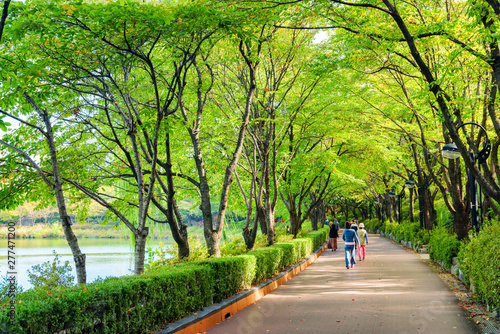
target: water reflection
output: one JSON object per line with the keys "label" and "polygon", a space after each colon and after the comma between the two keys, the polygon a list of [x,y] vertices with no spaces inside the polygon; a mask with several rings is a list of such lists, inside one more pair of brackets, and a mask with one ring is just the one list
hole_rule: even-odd
{"label": "water reflection", "polygon": [[[79,245],[83,253],[86,254],[87,270],[87,282],[92,282],[99,277],[104,278],[110,276],[120,276],[132,274],[134,262],[134,256],[133,241],[126,239],[78,239]],[[28,281],[27,270],[34,265],[54,260],[53,250],[59,254],[61,263],[69,260],[73,270],[73,275],[76,280],[76,273],[72,253],[65,239],[16,239],[15,246],[16,267],[18,282],[25,289],[32,287]],[[8,243],[7,239],[0,239],[0,275],[5,276],[7,272]],[[157,248],[161,240],[148,240],[147,247]]]}

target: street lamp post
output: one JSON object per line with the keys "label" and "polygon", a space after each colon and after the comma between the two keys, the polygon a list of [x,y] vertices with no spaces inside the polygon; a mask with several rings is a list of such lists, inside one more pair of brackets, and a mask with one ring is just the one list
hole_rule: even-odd
{"label": "street lamp post", "polygon": [[[383,211],[380,207],[379,209],[379,204],[381,204],[378,198],[375,198],[374,201],[374,203],[379,210],[381,215],[381,219],[383,223]],[[377,208],[376,211],[377,213]]]}
{"label": "street lamp post", "polygon": [[[423,173],[425,179],[423,184],[415,184],[415,182],[411,179],[405,182],[405,187],[411,189],[415,188],[416,185],[418,190],[419,212],[419,216],[420,228],[424,228],[424,215],[425,211],[424,192],[428,185],[428,180],[427,176],[424,171]],[[409,172],[413,175],[417,172]]]}
{"label": "street lamp post", "polygon": [[401,224],[401,204],[402,200],[405,196],[405,188],[403,187],[400,193],[397,194],[397,198],[398,216],[398,224]]}
{"label": "street lamp post", "polygon": [[[479,233],[480,224],[483,225],[482,195],[480,186],[479,188],[479,201],[478,199],[477,182],[470,168],[468,174],[471,206],[471,219],[472,225],[476,232]],[[473,163],[478,162],[478,167],[487,160],[491,152],[491,145],[485,128],[479,124],[471,122],[461,124],[456,130],[458,130],[466,125],[472,125],[477,126],[484,132],[486,139],[482,150],[477,153],[477,160],[474,152],[468,152],[473,162]],[[444,144],[442,151],[442,155],[446,158],[452,160],[460,157],[461,155],[457,147],[454,143]],[[479,209],[481,209],[481,215],[479,218]]]}

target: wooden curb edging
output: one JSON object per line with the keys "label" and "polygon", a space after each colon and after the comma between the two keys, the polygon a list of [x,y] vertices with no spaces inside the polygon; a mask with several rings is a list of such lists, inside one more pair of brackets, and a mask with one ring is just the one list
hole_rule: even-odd
{"label": "wooden curb edging", "polygon": [[326,247],[326,242],[311,255],[272,278],[257,286],[242,291],[226,299],[220,303],[206,307],[200,311],[180,320],[170,324],[155,333],[156,334],[183,334],[200,333],[235,314],[235,313],[252,304],[283,284],[296,275],[304,270],[322,254]]}

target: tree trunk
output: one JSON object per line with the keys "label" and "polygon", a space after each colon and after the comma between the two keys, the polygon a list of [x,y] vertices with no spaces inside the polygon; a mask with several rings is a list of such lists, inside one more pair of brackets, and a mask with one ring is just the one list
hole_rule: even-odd
{"label": "tree trunk", "polygon": [[134,233],[135,241],[135,249],[134,266],[134,275],[141,275],[144,271],[144,267],[146,243],[149,230],[148,227],[144,227],[142,230],[138,230]]}
{"label": "tree trunk", "polygon": [[256,205],[256,213],[261,231],[261,232],[263,235],[267,235],[267,231],[268,231],[267,227],[266,216],[264,210],[264,209],[260,203]]}
{"label": "tree trunk", "polygon": [[317,231],[318,229],[318,224],[320,215],[320,211],[318,207],[317,207],[313,209],[309,215],[309,218],[311,222],[311,226],[313,231]]}
{"label": "tree trunk", "polygon": [[258,214],[257,212],[254,218],[253,222],[253,226],[254,227],[250,228],[248,223],[243,229],[243,236],[247,249],[248,250],[252,250],[254,249],[257,232],[259,220]]}
{"label": "tree trunk", "polygon": [[342,208],[345,216],[345,220],[348,221],[349,221],[349,210],[348,201],[346,198],[344,202],[345,203],[343,207]]}
{"label": "tree trunk", "polygon": [[470,217],[469,219],[470,211],[469,206],[463,206],[457,209],[453,217],[453,228],[457,236],[457,240],[463,240],[468,238],[468,232],[471,227]]}
{"label": "tree trunk", "polygon": [[183,222],[182,217],[179,211],[176,203],[173,176],[171,156],[170,135],[167,133],[165,137],[165,143],[166,163],[162,165],[164,167],[167,180],[167,187],[164,183],[161,178],[157,175],[157,181],[162,190],[167,194],[167,209],[154,197],[152,199],[153,202],[158,209],[165,214],[172,234],[172,236],[178,247],[178,256],[180,260],[189,256],[189,243],[187,227]]}
{"label": "tree trunk", "polygon": [[[86,255],[82,253],[79,247],[77,239],[71,227],[71,218],[67,215],[65,216],[61,216],[61,221],[64,233],[69,246],[72,251],[77,275],[77,280],[78,284],[86,284]],[[58,202],[58,208],[61,210],[61,208]],[[65,211],[65,206],[63,210]]]}
{"label": "tree trunk", "polygon": [[190,251],[189,247],[189,243],[187,227],[183,222],[182,217],[179,211],[175,200],[174,203],[174,210],[177,223],[175,231],[176,231],[176,238],[174,238],[178,247],[178,255],[179,259],[183,259],[189,257]]}
{"label": "tree trunk", "polygon": [[384,203],[385,205],[386,215],[388,218],[390,223],[393,223],[392,198],[391,199],[387,193],[385,195]]}
{"label": "tree trunk", "polygon": [[26,98],[37,111],[44,121],[47,133],[46,134],[47,142],[49,147],[53,177],[53,187],[64,233],[69,246],[72,252],[75,264],[75,268],[77,273],[77,280],[78,284],[86,284],[86,255],[82,253],[79,247],[78,241],[71,227],[71,219],[67,212],[67,208],[64,197],[59,167],[53,135],[53,131],[47,111],[40,110],[33,100],[25,93]]}
{"label": "tree trunk", "polygon": [[295,196],[292,194],[288,194],[288,208],[290,220],[290,228],[291,232],[294,236],[298,234],[299,228],[299,218],[297,215],[296,205],[295,200]]}
{"label": "tree trunk", "polygon": [[427,230],[432,230],[432,229],[436,223],[437,219],[437,212],[435,209],[433,197],[429,189],[427,188],[424,193],[425,207],[425,211],[424,216],[425,226]]}

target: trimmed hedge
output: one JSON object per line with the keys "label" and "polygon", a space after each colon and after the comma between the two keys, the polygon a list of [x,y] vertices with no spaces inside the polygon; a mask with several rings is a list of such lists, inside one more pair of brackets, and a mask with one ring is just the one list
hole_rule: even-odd
{"label": "trimmed hedge", "polygon": [[[404,222],[400,224],[396,223],[385,222],[380,225],[377,219],[375,225],[377,226],[381,226],[377,228],[386,234],[392,235],[397,242],[401,242],[403,239],[407,242],[411,242],[413,246],[420,246],[424,244],[429,244],[431,232],[420,228],[418,223],[414,223]],[[370,221],[368,224],[372,224]],[[372,231],[374,229],[369,229]]]}
{"label": "trimmed hedge", "polygon": [[[150,331],[165,323],[188,315],[203,307],[211,302],[211,292],[210,268],[203,266],[192,266],[181,268],[174,268],[151,275],[134,276],[119,278],[111,278],[102,283],[82,285],[70,289],[66,288],[48,293],[31,291],[18,295],[15,324],[9,328],[9,333],[54,333],[71,328],[71,332],[96,333],[125,333]],[[0,323],[8,323],[5,312],[0,312]]]}
{"label": "trimmed hedge", "polygon": [[265,280],[310,254],[325,242],[329,231],[326,227],[286,243],[278,243],[270,247],[249,252],[243,255],[211,259],[199,262],[190,262],[168,267],[158,268],[142,275],[107,279],[102,282],[77,286],[73,288],[63,288],[48,293],[31,291],[22,293],[17,296],[16,315],[13,325],[6,328],[10,321],[8,305],[0,306],[0,332],[13,333],[55,333],[65,330],[78,333],[142,333],[156,330],[165,324],[182,318],[213,303],[217,303],[247,287]]}
{"label": "trimmed hedge", "polygon": [[273,247],[280,248],[282,249],[283,253],[280,264],[280,268],[284,269],[290,266],[300,260],[299,251],[297,245],[292,242],[284,242],[282,243],[277,243],[273,245]]}
{"label": "trimmed hedge", "polygon": [[205,265],[209,267],[212,274],[211,280],[213,285],[211,293],[212,291],[214,297],[213,302],[218,303],[227,298],[233,295],[235,291],[239,291],[251,285],[255,278],[256,261],[256,257],[247,255],[241,255],[239,256],[235,256],[220,258],[213,258],[198,263],[201,265]]}
{"label": "trimmed hedge", "polygon": [[251,251],[246,254],[251,255],[256,258],[256,272],[254,280],[252,283],[253,285],[260,284],[264,280],[271,277],[280,271],[280,267],[279,266],[282,260],[283,252],[282,248],[274,247],[269,247],[259,250]]}

